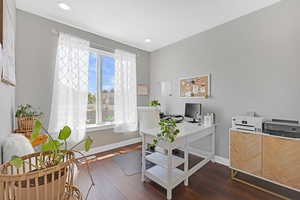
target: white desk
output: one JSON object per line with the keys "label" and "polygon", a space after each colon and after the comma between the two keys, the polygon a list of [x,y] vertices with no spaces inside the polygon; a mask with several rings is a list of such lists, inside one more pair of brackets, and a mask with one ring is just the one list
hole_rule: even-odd
{"label": "white desk", "polygon": [[[206,126],[184,122],[177,124],[177,127],[180,131],[179,135],[178,135],[173,143],[166,142],[156,145],[168,151],[167,155],[157,152],[151,154],[146,156],[146,152],[147,144],[153,144],[153,139],[155,138],[156,134],[160,132],[159,128],[143,130],[142,132],[142,181],[144,182],[146,177],[157,183],[163,187],[167,189],[167,199],[170,200],[172,197],[172,189],[176,187],[179,184],[184,181],[185,186],[188,186],[188,178],[197,171],[210,161],[214,162],[215,148],[215,129],[216,125]],[[190,144],[195,141],[203,139],[208,136],[212,136],[211,143],[211,147],[212,151],[210,152],[201,151],[199,148],[191,147]],[[190,152],[195,153],[199,155],[205,159],[200,162],[192,168],[188,170],[188,153]],[[171,154],[173,149],[180,149],[184,151],[184,159]],[[156,164],[156,166],[146,170],[146,160],[147,160]],[[177,168],[177,167],[184,163],[184,171]]]}

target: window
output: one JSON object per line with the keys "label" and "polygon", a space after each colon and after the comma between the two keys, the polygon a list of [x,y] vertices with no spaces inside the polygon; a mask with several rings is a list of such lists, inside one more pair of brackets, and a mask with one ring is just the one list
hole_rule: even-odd
{"label": "window", "polygon": [[89,60],[89,90],[88,99],[87,122],[87,126],[98,126],[108,124],[112,124],[114,120],[114,88],[115,66],[115,60],[112,54],[104,52],[96,51],[90,51]]}

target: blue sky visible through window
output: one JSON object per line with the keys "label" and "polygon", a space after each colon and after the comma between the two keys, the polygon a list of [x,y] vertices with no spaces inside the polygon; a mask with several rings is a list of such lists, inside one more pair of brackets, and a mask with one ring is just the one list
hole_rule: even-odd
{"label": "blue sky visible through window", "polygon": [[88,77],[89,85],[88,83],[89,87],[89,93],[96,94],[97,90],[96,83],[97,85],[97,75],[96,77],[97,70],[96,65],[97,67],[97,54],[95,53],[90,53],[89,56],[89,72],[88,76],[90,77]]}
{"label": "blue sky visible through window", "polygon": [[114,58],[106,56],[102,56],[102,91],[107,90],[105,91],[110,91],[114,90],[114,85],[115,67],[115,62]]}
{"label": "blue sky visible through window", "polygon": [[[114,58],[106,56],[102,56],[101,59],[102,67],[101,65],[102,75],[101,79],[102,81],[102,91],[107,90],[105,91],[109,91],[113,90],[114,86],[115,63],[115,62]],[[96,94],[97,90],[97,54],[92,52],[91,52],[89,56],[89,92],[93,94]]]}

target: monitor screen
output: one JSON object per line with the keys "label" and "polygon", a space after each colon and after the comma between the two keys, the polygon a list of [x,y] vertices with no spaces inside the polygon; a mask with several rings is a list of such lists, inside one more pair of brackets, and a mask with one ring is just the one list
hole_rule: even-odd
{"label": "monitor screen", "polygon": [[196,118],[197,115],[201,115],[202,114],[201,111],[201,104],[199,103],[186,103],[185,106],[185,117],[192,118],[192,119]]}

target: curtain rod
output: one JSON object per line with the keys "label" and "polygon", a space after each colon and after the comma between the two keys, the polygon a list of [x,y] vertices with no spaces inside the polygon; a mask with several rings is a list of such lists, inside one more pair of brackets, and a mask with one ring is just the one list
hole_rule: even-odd
{"label": "curtain rod", "polygon": [[[109,47],[98,44],[91,42],[90,45],[91,43],[91,48],[100,49],[98,50],[103,50],[107,51],[111,53],[114,53],[116,49],[114,48]],[[51,32],[56,35],[58,36],[59,34],[59,32],[54,29],[52,29]],[[139,55],[136,53],[129,52],[136,55],[137,56]],[[128,50],[123,50],[126,51]]]}

